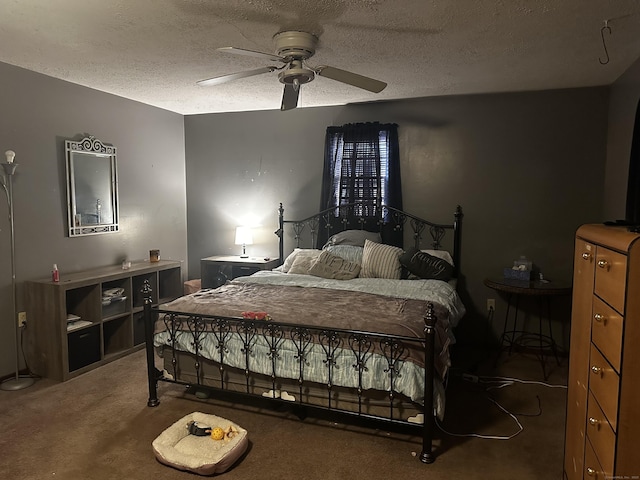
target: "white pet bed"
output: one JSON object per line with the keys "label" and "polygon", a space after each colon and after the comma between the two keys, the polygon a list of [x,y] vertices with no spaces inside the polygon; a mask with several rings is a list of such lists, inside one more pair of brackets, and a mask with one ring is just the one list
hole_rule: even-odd
{"label": "white pet bed", "polygon": [[[212,475],[226,471],[243,455],[248,446],[247,431],[236,424],[224,418],[198,412],[194,412],[187,415],[162,432],[152,443],[153,448],[156,458],[162,463],[181,470],[190,471],[202,475]],[[233,437],[222,440],[215,440],[208,436],[197,436],[189,434],[186,425],[192,421],[213,427],[220,427],[225,430],[232,426],[238,431]]]}

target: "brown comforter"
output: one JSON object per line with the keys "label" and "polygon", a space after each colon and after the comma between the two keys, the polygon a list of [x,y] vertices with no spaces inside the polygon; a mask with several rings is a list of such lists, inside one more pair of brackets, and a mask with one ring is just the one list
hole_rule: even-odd
{"label": "brown comforter", "polygon": [[[161,308],[168,310],[196,314],[239,317],[246,311],[267,312],[273,321],[331,328],[340,328],[420,338],[424,337],[424,317],[427,307],[427,301],[397,298],[353,291],[341,291],[322,288],[236,283],[230,283],[214,290],[205,290],[179,298]],[[448,334],[436,323],[436,345],[435,366],[441,378],[446,369]],[[424,350],[420,348],[408,348],[405,359],[424,367]],[[447,318],[448,312],[444,307],[434,304],[436,318]],[[164,329],[162,322],[157,322],[157,332]]]}

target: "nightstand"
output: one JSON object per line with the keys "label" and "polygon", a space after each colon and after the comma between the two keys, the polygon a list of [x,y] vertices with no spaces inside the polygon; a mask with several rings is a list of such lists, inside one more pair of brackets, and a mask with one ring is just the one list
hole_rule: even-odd
{"label": "nightstand", "polygon": [[[544,379],[548,378],[544,354],[547,349],[553,353],[557,364],[560,364],[556,343],[553,337],[551,321],[551,297],[572,295],[572,288],[569,284],[557,283],[535,280],[531,281],[502,278],[486,279],[483,283],[488,287],[498,292],[506,295],[507,306],[500,344],[499,356],[504,346],[508,347],[509,354],[511,354],[514,346],[532,349],[537,353],[542,367]],[[538,301],[540,310],[538,316],[538,331],[528,331],[524,325],[518,327],[518,316],[521,297],[535,297]],[[514,307],[514,313],[512,327],[509,327],[510,313],[512,307]],[[543,332],[543,324],[546,316],[548,335]]]}
{"label": "nightstand", "polygon": [[219,273],[223,274],[230,280],[240,276],[247,276],[262,270],[271,270],[279,265],[279,259],[267,259],[260,257],[251,257],[243,258],[239,256],[212,256],[201,259],[201,284],[202,288],[216,288],[220,283],[218,279]]}

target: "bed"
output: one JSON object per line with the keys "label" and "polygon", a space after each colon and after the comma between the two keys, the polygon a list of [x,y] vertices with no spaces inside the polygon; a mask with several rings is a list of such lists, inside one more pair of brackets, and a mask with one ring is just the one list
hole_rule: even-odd
{"label": "bed", "polygon": [[443,418],[445,405],[445,384],[449,362],[449,347],[455,340],[452,330],[466,311],[456,291],[460,268],[462,210],[457,206],[452,224],[436,224],[391,207],[353,204],[329,209],[301,220],[286,220],[282,204],[278,211],[279,268],[228,281],[214,289],[205,289],[152,308],[150,286],[145,284],[145,326],[150,407],[159,405],[158,382],[175,382],[208,391],[224,391],[233,395],[292,406],[302,411],[327,413],[341,419],[363,420],[421,432],[422,442],[421,462],[430,463],[436,458],[433,446],[434,415]]}

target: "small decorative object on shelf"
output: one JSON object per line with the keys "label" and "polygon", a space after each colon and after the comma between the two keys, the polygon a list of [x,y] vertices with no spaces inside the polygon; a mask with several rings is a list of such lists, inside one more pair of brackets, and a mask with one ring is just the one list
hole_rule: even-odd
{"label": "small decorative object on shelf", "polygon": [[60,277],[59,276],[59,271],[57,265],[58,264],[53,264],[52,273],[52,281],[55,282],[59,282]]}
{"label": "small decorative object on shelf", "polygon": [[158,262],[160,259],[160,250],[158,249],[153,249],[151,250],[150,251],[150,262]]}

